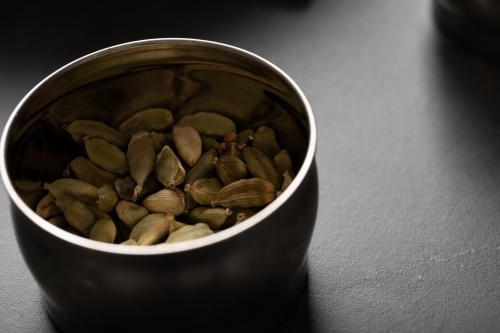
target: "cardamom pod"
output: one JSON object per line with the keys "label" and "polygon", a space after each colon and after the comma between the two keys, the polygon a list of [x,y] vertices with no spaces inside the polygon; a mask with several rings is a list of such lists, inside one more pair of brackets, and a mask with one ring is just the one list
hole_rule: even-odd
{"label": "cardamom pod", "polygon": [[99,211],[104,212],[110,212],[115,206],[118,200],[118,196],[114,188],[111,184],[107,183],[100,187],[97,192],[98,196],[96,203],[96,207]]}
{"label": "cardamom pod", "polygon": [[158,154],[167,143],[164,133],[152,132],[150,132],[150,136],[153,142],[155,153]]}
{"label": "cardamom pod", "polygon": [[273,162],[279,172],[282,174],[287,171],[291,177],[295,179],[295,174],[293,170],[292,161],[286,149],[282,149],[273,159]]}
{"label": "cardamom pod", "polygon": [[169,110],[161,108],[151,108],[138,112],[127,119],[120,125],[119,130],[125,137],[129,137],[133,135],[132,134],[142,130],[150,132],[160,132],[164,130],[170,126],[173,122],[173,118],[172,114]]}
{"label": "cardamom pod", "polygon": [[223,224],[228,216],[229,216],[234,212],[229,208],[221,208],[201,207],[197,207],[189,212],[188,217],[189,222],[193,224],[200,223],[204,223],[208,225],[212,230],[218,230]]}
{"label": "cardamom pod", "polygon": [[203,223],[198,223],[195,225],[187,225],[183,227],[176,230],[169,235],[165,243],[167,244],[171,244],[201,238],[210,235],[214,233],[207,224]]}
{"label": "cardamom pod", "polygon": [[276,140],[276,135],[273,129],[265,126],[260,126],[255,132],[253,136],[252,144],[252,148],[257,149],[265,155],[272,160],[281,150]]}
{"label": "cardamom pod", "polygon": [[227,217],[226,221],[221,225],[220,230],[223,230],[233,226],[240,223],[244,220],[254,215],[258,212],[258,209],[254,208],[244,208],[236,207],[232,209],[234,213]]}
{"label": "cardamom pod", "polygon": [[212,137],[216,139],[222,139],[229,132],[236,132],[236,126],[230,118],[222,116],[216,113],[212,112],[206,112],[202,111],[191,115],[187,115],[183,117],[177,122],[176,126],[189,126],[193,128],[201,135]]}
{"label": "cardamom pod", "polygon": [[[166,141],[165,145],[168,145],[170,147],[175,147],[175,143],[173,139],[173,133],[171,132],[166,132],[165,134],[164,132],[165,141]],[[164,145],[160,148],[161,149],[162,149]]]}
{"label": "cardamom pod", "polygon": [[193,127],[187,126],[182,127],[178,126],[174,126],[172,132],[175,145],[179,154],[180,158],[190,166],[194,166],[200,157],[202,152],[202,144],[201,139],[197,131]]}
{"label": "cardamom pod", "polygon": [[168,145],[165,145],[157,157],[154,168],[155,174],[157,179],[161,183],[166,187],[174,188],[176,184],[177,185],[181,184],[184,180],[186,173],[185,169],[184,169],[180,160]]}
{"label": "cardamom pod", "polygon": [[36,214],[41,217],[45,219],[47,219],[62,214],[61,210],[55,203],[56,198],[49,192],[39,201],[35,210]]}
{"label": "cardamom pod", "polygon": [[237,158],[243,161],[243,155],[240,149],[238,149],[238,144],[236,143],[230,143],[227,145],[227,149],[221,154],[220,153],[220,158],[228,156],[232,156]]}
{"label": "cardamom pod", "polygon": [[152,213],[142,218],[138,224],[131,230],[130,238],[136,241],[138,245],[151,245],[156,244],[163,238],[168,234],[170,221],[165,213]]}
{"label": "cardamom pod", "polygon": [[97,220],[96,216],[93,212],[90,207],[81,201],[72,199],[69,197],[62,197],[60,198],[56,196],[56,204],[60,207],[64,214],[64,216],[69,224],[78,231],[78,233],[88,238],[91,230]]}
{"label": "cardamom pod", "polygon": [[133,134],[128,147],[127,157],[131,175],[137,184],[134,190],[134,194],[131,201],[136,201],[149,174],[151,174],[154,168],[155,156],[154,144],[148,132],[144,131],[140,131]]}
{"label": "cardamom pod", "polygon": [[119,218],[129,229],[133,229],[138,222],[144,217],[149,214],[149,211],[144,207],[125,200],[120,200],[116,205],[115,209],[117,214]]}
{"label": "cardamom pod", "polygon": [[288,171],[285,171],[283,174],[283,180],[281,188],[281,192],[285,191],[289,186],[293,180],[293,179],[290,175]]}
{"label": "cardamom pod", "polygon": [[48,219],[46,220],[53,225],[62,229],[63,229],[69,226],[69,224],[66,219],[63,215],[58,215],[60,216],[55,216]]}
{"label": "cardamom pod", "polygon": [[120,243],[121,245],[136,246],[138,245],[136,241],[132,239],[127,239],[129,240],[126,240]]}
{"label": "cardamom pod", "polygon": [[43,188],[43,183],[41,182],[35,182],[27,180],[20,180],[16,179],[15,181],[14,179],[14,186],[16,189],[27,193],[39,190]]}
{"label": "cardamom pod", "polygon": [[202,141],[202,151],[204,152],[210,149],[214,149],[217,151],[217,155],[218,154],[222,153],[221,143],[219,142],[215,139],[211,137],[204,136],[200,136],[200,137]]}
{"label": "cardamom pod", "polygon": [[231,143],[236,143],[238,137],[236,133],[237,132],[231,131],[229,132],[227,132],[223,139],[223,142],[228,144]]}
{"label": "cardamom pod", "polygon": [[167,218],[170,222],[169,227],[169,233],[171,234],[175,231],[187,225],[188,224],[180,222],[176,220],[175,220],[174,216],[170,214],[167,214]]}
{"label": "cardamom pod", "polygon": [[277,139],[283,147],[286,147],[289,154],[293,161],[303,161],[307,150],[308,141],[303,131],[304,125],[301,120],[299,125],[298,119],[292,116],[280,106],[277,106],[279,116],[271,120],[269,126],[273,128],[276,134]]}
{"label": "cardamom pod", "polygon": [[235,181],[243,179],[247,177],[247,167],[243,161],[236,157],[229,156],[219,158],[215,158],[213,162],[214,163],[219,177],[225,186]]}
{"label": "cardamom pod", "polygon": [[97,218],[96,220],[103,218],[109,217],[110,219],[110,215],[104,212],[98,210],[96,206],[94,205],[87,205]]}
{"label": "cardamom pod", "polygon": [[97,193],[98,189],[96,186],[80,180],[71,178],[62,178],[49,183],[44,183],[44,189],[49,190],[52,195],[57,199],[60,199],[64,197],[69,197],[74,199],[79,200],[86,204],[94,205],[98,197]]}
{"label": "cardamom pod", "polygon": [[74,228],[70,225],[67,226],[62,228],[64,230],[74,235],[81,237],[80,233]]}
{"label": "cardamom pod", "polygon": [[248,129],[237,133],[237,139],[236,143],[239,145],[240,144],[244,144],[248,146],[250,144],[251,140],[250,141],[250,136],[253,138],[254,131],[252,129]]}
{"label": "cardamom pod", "polygon": [[[75,178],[84,181],[93,185],[97,187],[101,187],[107,183],[114,183],[116,179],[120,178],[121,176],[117,174],[104,170],[88,159],[80,156],[72,160],[68,168],[74,172]],[[63,174],[64,178],[69,176],[69,170],[66,170]]]}
{"label": "cardamom pod", "polygon": [[171,214],[175,216],[180,215],[184,211],[185,207],[185,202],[184,193],[175,187],[174,189],[164,189],[150,195],[143,200],[142,205],[152,213],[160,213]]}
{"label": "cardamom pod", "polygon": [[69,125],[64,125],[62,126],[64,130],[68,131],[76,142],[82,142],[83,137],[87,136],[91,138],[99,138],[105,140],[110,143],[122,149],[127,147],[127,140],[124,135],[113,128],[109,126],[102,122],[90,120],[75,120]]}
{"label": "cardamom pod", "polygon": [[[188,191],[184,193],[185,195],[185,206],[184,210],[182,214],[186,216],[189,212],[191,210],[199,204],[194,199],[192,195],[189,191]],[[185,191],[187,186],[188,189],[191,186],[188,184],[185,185]]]}
{"label": "cardamom pod", "polygon": [[91,140],[88,136],[83,138],[88,158],[93,162],[100,167],[110,172],[114,172],[120,174],[125,174],[129,171],[129,167],[126,154],[120,150],[117,146],[113,145],[102,139],[96,138]]}
{"label": "cardamom pod", "polygon": [[95,224],[91,230],[89,235],[89,239],[101,242],[109,243],[113,243],[116,237],[117,231],[116,225],[111,218],[108,217],[97,220]]}
{"label": "cardamom pod", "polygon": [[255,215],[258,212],[254,209],[250,208],[245,208],[237,214],[237,220],[235,224],[236,225]]}
{"label": "cardamom pod", "polygon": [[228,208],[240,207],[243,208],[260,207],[266,205],[275,199],[275,193],[274,186],[270,182],[260,178],[251,178],[249,179],[243,179],[230,184],[221,189],[217,196],[216,200],[212,201],[212,207],[222,206]]}
{"label": "cardamom pod", "polygon": [[[115,182],[115,188],[120,199],[131,201],[133,200],[134,190],[136,186],[136,183],[131,176],[128,176],[123,179],[117,179]],[[136,201],[140,201],[147,196],[160,190],[165,187],[156,179],[156,177],[152,174],[148,176]]]}
{"label": "cardamom pod", "polygon": [[224,222],[219,228],[219,230],[223,230],[228,228],[234,226],[237,221],[237,215],[246,208],[235,207],[230,210],[232,210],[232,214],[229,215]]}
{"label": "cardamom pod", "polygon": [[248,170],[253,177],[261,178],[268,181],[272,183],[276,190],[281,190],[282,176],[278,171],[270,159],[265,155],[258,150],[254,148],[247,147],[243,147],[242,151],[244,159],[246,163]]}
{"label": "cardamom pod", "polygon": [[213,175],[216,168],[213,162],[214,158],[217,157],[217,153],[215,149],[212,148],[203,153],[196,164],[186,174],[184,183],[192,185],[196,180],[203,178],[212,178]]}
{"label": "cardamom pod", "polygon": [[184,191],[191,194],[193,198],[198,204],[207,206],[211,205],[211,201],[215,200],[220,190],[222,189],[223,185],[219,179],[215,178],[203,178],[195,181],[192,185],[186,184],[184,188]]}

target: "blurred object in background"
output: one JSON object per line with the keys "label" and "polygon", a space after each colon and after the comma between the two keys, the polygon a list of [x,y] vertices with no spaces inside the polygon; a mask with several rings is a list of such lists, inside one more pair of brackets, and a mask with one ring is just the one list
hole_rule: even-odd
{"label": "blurred object in background", "polygon": [[479,52],[500,61],[500,0],[434,0],[434,13],[437,24],[443,32],[452,38]]}

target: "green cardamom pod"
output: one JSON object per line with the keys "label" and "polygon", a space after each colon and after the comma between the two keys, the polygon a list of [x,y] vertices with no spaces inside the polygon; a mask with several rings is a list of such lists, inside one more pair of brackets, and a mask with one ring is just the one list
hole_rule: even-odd
{"label": "green cardamom pod", "polygon": [[117,229],[115,224],[111,218],[108,217],[97,220],[95,224],[91,230],[89,235],[89,239],[101,242],[109,243],[113,243],[116,237],[117,233]]}
{"label": "green cardamom pod", "polygon": [[189,126],[195,129],[200,135],[212,137],[216,139],[222,139],[229,132],[236,132],[236,127],[233,121],[229,118],[218,114],[213,112],[205,112],[201,111],[203,112],[198,112],[192,115],[187,115],[183,117],[178,121],[176,125],[181,126]]}
{"label": "green cardamom pod", "polygon": [[173,122],[173,118],[172,114],[169,110],[161,108],[152,108],[138,112],[127,119],[120,125],[119,130],[125,137],[131,137],[133,133],[138,132],[142,130],[150,132],[160,132],[168,128]]}
{"label": "green cardamom pod", "polygon": [[167,143],[164,133],[152,132],[150,132],[150,136],[153,142],[155,153],[158,154]]}
{"label": "green cardamom pod", "polygon": [[[93,185],[97,187],[100,187],[107,183],[114,183],[116,179],[120,178],[122,176],[117,174],[104,170],[99,167],[94,163],[88,159],[80,156],[72,160],[68,168],[74,172],[75,178],[84,181]],[[65,170],[63,174],[64,177],[69,177],[70,173],[70,170]]]}
{"label": "green cardamom pod", "polygon": [[180,228],[171,233],[168,237],[165,243],[167,244],[171,244],[201,238],[210,235],[214,233],[207,224],[203,223],[198,223],[195,225],[187,225]]}
{"label": "green cardamom pod", "polygon": [[194,166],[200,157],[202,152],[202,144],[201,139],[197,131],[193,127],[187,126],[182,127],[178,126],[173,126],[173,137],[177,151],[180,157],[186,164],[190,166]]}
{"label": "green cardamom pod", "polygon": [[239,146],[239,144],[243,144],[247,146],[250,145],[251,142],[250,137],[254,138],[253,137],[254,132],[252,129],[248,129],[237,133],[237,140],[236,142]]}
{"label": "green cardamom pod", "polygon": [[253,135],[252,148],[257,149],[265,155],[272,160],[281,150],[277,142],[276,137],[274,130],[266,126],[262,126],[257,129]]}
{"label": "green cardamom pod", "polygon": [[237,214],[237,220],[235,224],[236,225],[255,215],[258,212],[254,209],[250,208],[245,208]]}
{"label": "green cardamom pod", "polygon": [[237,220],[237,216],[244,208],[237,207],[233,207],[232,209],[231,207],[232,213],[232,214],[228,216],[224,222],[220,227],[219,230],[223,230],[228,228],[234,226]]}
{"label": "green cardamom pod", "polygon": [[224,223],[227,217],[233,213],[230,208],[221,208],[201,207],[197,207],[190,211],[188,215],[188,219],[191,224],[202,223],[206,224],[213,230],[218,230]]}
{"label": "green cardamom pod", "polygon": [[[136,183],[131,176],[128,176],[123,179],[117,179],[115,182],[115,188],[117,193],[120,198],[124,200],[133,201],[134,190],[136,186]],[[147,196],[154,193],[164,188],[162,184],[156,179],[155,175],[151,174],[147,178],[137,199],[136,202],[141,200]]]}
{"label": "green cardamom pod", "polygon": [[77,236],[81,237],[81,234],[74,228],[70,225],[67,226],[62,228],[64,231],[65,229],[65,231]]}
{"label": "green cardamom pod", "polygon": [[[182,214],[186,216],[189,212],[191,210],[198,205],[198,204],[189,191],[186,191],[185,194],[185,206],[184,210]],[[190,187],[189,183],[188,185],[187,183],[185,186],[185,189]]]}
{"label": "green cardamom pod", "polygon": [[113,186],[108,183],[99,188],[97,194],[98,194],[98,198],[96,202],[96,208],[100,211],[106,213],[112,211],[118,201],[118,196]]}
{"label": "green cardamom pod", "polygon": [[152,213],[142,218],[138,224],[131,230],[130,238],[136,241],[138,245],[152,245],[156,244],[163,238],[168,234],[170,221],[166,214],[162,213]]}
{"label": "green cardamom pod", "polygon": [[[254,215],[258,212],[258,210],[254,208],[244,208],[236,207],[232,209],[234,213],[227,217],[226,221],[221,225],[220,230],[223,230],[233,226],[250,217]],[[242,213],[241,215],[239,214]]]}
{"label": "green cardamom pod", "polygon": [[35,182],[27,180],[16,180],[18,179],[14,180],[14,186],[16,189],[27,193],[39,190],[43,188],[43,183],[41,182]]}
{"label": "green cardamom pod", "polygon": [[91,139],[88,137],[84,137],[83,139],[88,157],[94,163],[105,170],[120,174],[126,174],[129,170],[128,160],[126,154],[120,150],[117,146],[113,145],[102,139],[97,138]]}
{"label": "green cardamom pod", "polygon": [[69,197],[83,202],[90,205],[94,205],[98,197],[97,193],[98,189],[96,186],[80,180],[71,178],[62,178],[49,183],[44,183],[44,189],[49,190],[52,195],[57,199],[65,197]]}
{"label": "green cardamom pod", "polygon": [[286,172],[288,172],[291,177],[294,178],[295,174],[293,170],[292,161],[286,149],[285,149],[276,154],[274,158],[273,157],[273,162],[280,174],[282,174]]}
{"label": "green cardamom pod", "polygon": [[53,225],[62,229],[63,229],[69,226],[69,224],[66,219],[63,215],[58,215],[60,216],[55,216],[47,219],[47,221]]}
{"label": "green cardamom pod", "polygon": [[272,183],[276,190],[281,190],[282,176],[278,171],[270,159],[265,155],[255,148],[243,147],[242,151],[248,170],[253,177],[261,178],[268,181]]}
{"label": "green cardamom pod", "polygon": [[283,180],[281,190],[281,192],[285,191],[289,186],[293,180],[293,179],[290,175],[288,171],[285,171],[283,174]]}
{"label": "green cardamom pod", "polygon": [[105,140],[111,144],[115,145],[120,148],[127,148],[127,140],[124,135],[119,132],[118,131],[102,122],[90,120],[75,120],[69,125],[63,125],[63,129],[69,132],[75,141],[82,143],[83,137],[87,136],[91,138],[99,138]]}
{"label": "green cardamom pod", "polygon": [[177,221],[173,215],[169,214],[167,214],[167,218],[170,222],[169,227],[169,233],[171,234],[175,231],[183,227],[188,225],[188,224]]}
{"label": "green cardamom pod", "polygon": [[61,210],[55,203],[56,198],[49,192],[39,201],[35,210],[36,214],[41,217],[45,219],[48,219],[55,216],[63,214]]}
{"label": "green cardamom pod", "polygon": [[129,229],[133,229],[138,222],[144,217],[149,214],[149,211],[144,207],[125,200],[120,200],[116,205],[115,209],[117,214],[119,218]]}
{"label": "green cardamom pod", "polygon": [[78,233],[88,238],[91,230],[97,220],[96,216],[88,205],[78,200],[71,199],[70,197],[66,197],[58,198],[56,195],[56,203],[61,209],[64,213],[66,219],[69,224],[78,231]]}
{"label": "green cardamom pod", "polygon": [[241,160],[245,159],[243,157],[242,151],[238,148],[238,144],[236,143],[230,143],[226,145],[228,146],[227,147],[221,155],[220,153],[220,158],[221,158],[229,156],[235,157]]}
{"label": "green cardamom pod", "polygon": [[197,180],[203,178],[212,178],[215,171],[215,166],[213,163],[214,158],[217,157],[217,153],[214,149],[210,149],[203,153],[196,164],[186,174],[184,183],[191,185]]}
{"label": "green cardamom pod", "polygon": [[[175,143],[173,139],[173,133],[171,132],[166,132],[165,134],[164,132],[165,141],[166,141],[165,145],[168,145],[170,147],[175,147]],[[160,148],[161,149],[162,149],[164,145]]]}
{"label": "green cardamom pod", "polygon": [[243,161],[236,157],[229,156],[219,158],[215,158],[213,162],[214,162],[218,175],[225,186],[233,182],[243,179],[247,178],[247,166]]}
{"label": "green cardamom pod", "polygon": [[232,183],[222,188],[218,194],[216,200],[212,201],[212,207],[222,206],[228,208],[240,207],[243,208],[260,207],[266,205],[275,199],[275,190],[273,184],[261,178],[252,178],[248,179],[243,179]]}
{"label": "green cardamom pod", "polygon": [[168,188],[169,189],[164,189],[150,195],[143,200],[142,205],[152,213],[160,213],[171,214],[175,216],[180,215],[185,209],[185,200],[183,192],[176,188],[172,189]]}
{"label": "green cardamom pod", "polygon": [[154,168],[155,174],[157,179],[161,183],[166,187],[174,188],[176,185],[180,185],[184,180],[186,172],[180,160],[168,145],[165,145],[157,157]]}
{"label": "green cardamom pod", "polygon": [[96,206],[94,205],[88,205],[88,206],[97,218],[97,220],[102,218],[109,217],[111,216],[108,213],[98,210]]}
{"label": "green cardamom pod", "polygon": [[129,240],[126,240],[120,243],[121,245],[136,246],[138,245],[136,241],[132,239],[127,239]]}
{"label": "green cardamom pod", "polygon": [[236,143],[238,137],[236,133],[237,132],[231,131],[226,133],[223,139],[223,142],[227,144],[232,143]]}
{"label": "green cardamom pod", "polygon": [[198,204],[202,205],[207,206],[211,205],[211,201],[215,200],[220,190],[222,189],[223,185],[219,179],[215,178],[203,178],[195,181],[192,185],[188,184],[184,187],[184,191],[191,194],[193,198]]}
{"label": "green cardamom pod", "polygon": [[131,175],[137,184],[134,190],[134,194],[131,201],[136,201],[149,174],[151,174],[154,168],[155,156],[154,144],[148,132],[144,131],[140,131],[133,134],[128,147],[127,157]]}
{"label": "green cardamom pod", "polygon": [[221,143],[219,142],[215,139],[211,137],[204,136],[200,136],[200,137],[202,141],[202,151],[204,152],[211,149],[215,149],[217,151],[217,155],[218,154],[222,153]]}

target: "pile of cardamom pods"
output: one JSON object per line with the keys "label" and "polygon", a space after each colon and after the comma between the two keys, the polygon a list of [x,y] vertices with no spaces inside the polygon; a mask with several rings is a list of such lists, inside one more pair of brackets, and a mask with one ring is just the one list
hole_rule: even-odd
{"label": "pile of cardamom pods", "polygon": [[238,132],[232,119],[210,112],[200,112],[182,117],[176,123],[169,109],[154,108],[138,112],[123,122],[117,130],[102,122],[90,120],[77,120],[62,126],[77,143],[83,144],[86,155],[77,157],[70,163],[60,179],[42,185],[47,193],[38,203],[35,213],[54,225],[73,233],[93,240],[110,243],[132,245],[150,245],[162,243],[174,243],[204,237],[242,222],[270,203],[288,187],[294,176],[291,159],[286,150],[281,149],[271,128],[263,126],[255,130],[247,129]]}

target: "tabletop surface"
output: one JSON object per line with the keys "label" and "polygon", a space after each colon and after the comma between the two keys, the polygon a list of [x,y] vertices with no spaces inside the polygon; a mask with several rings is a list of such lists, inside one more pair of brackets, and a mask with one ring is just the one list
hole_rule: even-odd
{"label": "tabletop surface", "polygon": [[[297,304],[275,332],[498,332],[500,327],[500,63],[464,48],[442,35],[434,23],[431,1],[400,0],[220,1],[197,1],[146,3],[119,6],[91,0],[79,7],[60,2],[12,4],[0,25],[0,123],[3,127],[15,106],[41,80],[70,61],[103,48],[130,41],[163,37],[185,37],[212,40],[237,46],[264,57],[282,69],[300,86],[312,105],[318,126],[317,162],[320,182],[320,199],[315,231],[310,245],[306,285]],[[7,195],[2,184],[0,242],[0,332],[60,332],[47,314],[36,285],[23,260],[14,236]]]}

